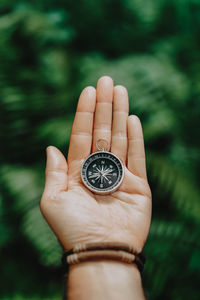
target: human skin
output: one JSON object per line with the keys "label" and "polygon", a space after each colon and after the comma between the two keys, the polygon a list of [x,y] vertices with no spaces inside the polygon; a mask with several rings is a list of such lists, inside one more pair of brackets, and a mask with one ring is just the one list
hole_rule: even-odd
{"label": "human skin", "polygon": [[[122,86],[114,86],[113,81],[110,77],[104,76],[98,80],[96,89],[92,87],[86,87],[82,92],[79,99],[71,133],[68,155],[66,160],[63,154],[56,148],[52,146],[47,148],[46,178],[45,186],[40,205],[43,215],[66,251],[78,243],[101,242],[124,242],[142,249],[148,236],[151,218],[151,193],[147,179],[146,170],[144,144],[142,128],[139,118],[134,115],[129,115],[129,103],[127,90]],[[114,261],[102,261],[80,263],[69,268],[69,278],[68,299],[72,300],[99,299],[144,299],[140,274],[136,266]],[[109,195],[96,195],[86,188],[81,181],[80,172],[81,166],[85,158],[96,151],[96,141],[103,138],[107,140],[110,146],[109,150],[120,158],[123,163],[125,171],[124,179],[118,190]]]}

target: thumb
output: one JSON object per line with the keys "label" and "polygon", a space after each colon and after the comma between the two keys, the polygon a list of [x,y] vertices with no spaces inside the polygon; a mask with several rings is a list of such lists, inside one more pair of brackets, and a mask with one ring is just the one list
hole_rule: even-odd
{"label": "thumb", "polygon": [[53,194],[54,195],[58,193],[67,189],[67,171],[68,169],[66,160],[63,154],[56,147],[50,146],[46,148],[47,158],[45,176],[45,184],[44,193],[49,195]]}

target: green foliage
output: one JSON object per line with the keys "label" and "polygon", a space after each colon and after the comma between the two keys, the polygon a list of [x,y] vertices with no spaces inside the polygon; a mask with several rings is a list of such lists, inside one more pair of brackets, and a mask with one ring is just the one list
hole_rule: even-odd
{"label": "green foliage", "polygon": [[127,87],[130,98],[130,113],[136,114],[141,118],[144,131],[149,179],[153,194],[153,220],[149,238],[146,247],[147,263],[144,275],[145,288],[150,299],[175,300],[198,299],[198,279],[200,275],[200,246],[199,239],[200,191],[198,186],[200,169],[199,151],[200,77],[200,41],[199,37],[200,25],[200,2],[196,0],[177,1],[173,0],[146,1],[140,0],[54,1],[16,1],[9,0],[0,2],[0,158],[1,162],[0,171],[0,245],[2,270],[0,278],[2,284],[1,299],[57,299],[61,292],[59,273],[61,247],[40,213],[39,204],[44,181],[45,147],[51,144],[57,146],[66,154],[69,143],[70,132],[78,96],[82,88],[87,85],[95,85],[98,77],[106,74],[112,76],[116,84],[122,84]]}

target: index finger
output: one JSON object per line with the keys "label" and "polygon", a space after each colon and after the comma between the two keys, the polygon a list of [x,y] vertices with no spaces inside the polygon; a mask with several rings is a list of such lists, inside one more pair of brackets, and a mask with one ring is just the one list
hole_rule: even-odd
{"label": "index finger", "polygon": [[82,92],[79,99],[71,133],[69,150],[68,155],[68,160],[69,166],[72,161],[76,160],[80,160],[86,158],[90,154],[91,150],[92,141],[93,121],[96,102],[96,91],[94,87],[86,87]]}

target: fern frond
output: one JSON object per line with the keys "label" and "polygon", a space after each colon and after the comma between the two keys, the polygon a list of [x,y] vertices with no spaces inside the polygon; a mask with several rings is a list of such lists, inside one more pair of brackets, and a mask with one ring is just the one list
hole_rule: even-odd
{"label": "fern frond", "polygon": [[200,208],[200,192],[198,186],[196,186],[193,176],[188,176],[188,173],[174,165],[167,157],[158,154],[154,152],[150,152],[152,153],[148,153],[148,167],[151,173],[152,180],[158,183],[159,191],[162,199],[162,195],[168,194],[172,197],[169,200],[176,209],[183,215],[187,218],[188,217],[194,219],[199,224]]}

